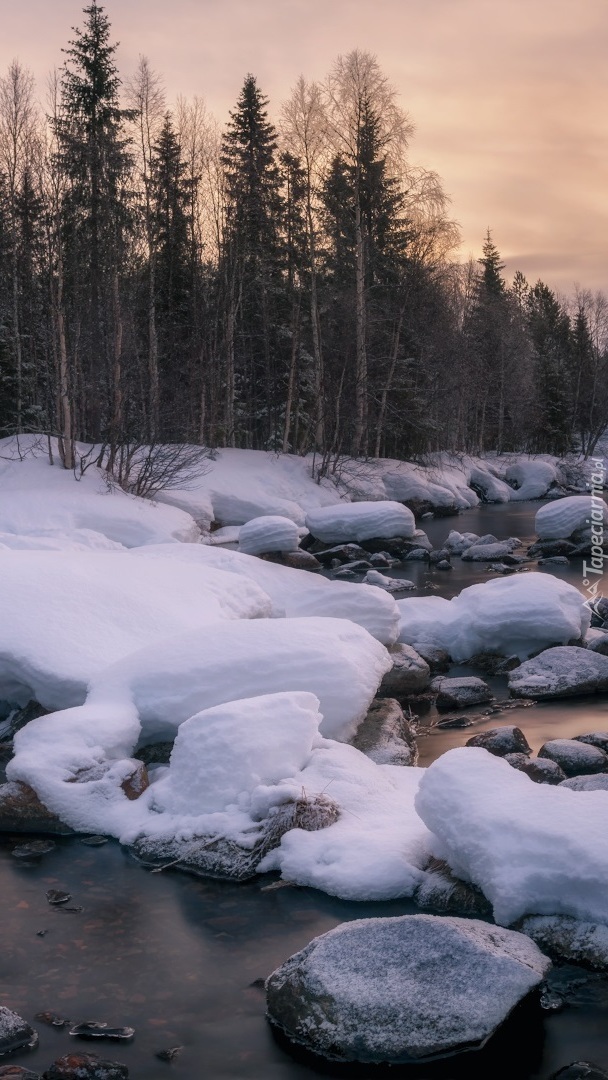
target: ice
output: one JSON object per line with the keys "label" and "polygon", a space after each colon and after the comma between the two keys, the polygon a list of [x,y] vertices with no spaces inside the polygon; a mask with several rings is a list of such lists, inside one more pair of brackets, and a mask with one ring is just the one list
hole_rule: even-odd
{"label": "ice", "polygon": [[479,886],[492,904],[497,923],[507,926],[526,914],[566,914],[584,920],[608,923],[608,799],[604,791],[574,791],[559,787],[535,783],[503,760],[480,748],[463,747],[448,751],[425,771],[415,803],[418,814],[437,838],[432,845],[435,856],[446,860],[456,875]]}
{"label": "ice", "polygon": [[410,644],[426,641],[444,648],[455,661],[466,660],[477,653],[490,651],[507,656],[516,654],[522,659],[543,648],[583,637],[589,627],[591,615],[579,592],[574,586],[545,574],[533,572],[472,585],[449,601],[439,597],[407,598],[396,602],[401,614],[400,640]]}
{"label": "ice", "polygon": [[590,495],[579,495],[564,498],[543,506],[537,511],[535,519],[535,529],[541,540],[558,539],[567,539],[578,531],[589,531],[591,521],[596,522],[599,528],[608,526],[608,507],[605,501]]}
{"label": "ice", "polygon": [[301,536],[306,531],[297,526],[291,519],[276,515],[269,515],[251,519],[239,529],[239,551],[246,554],[253,555],[262,554],[268,552],[286,552],[298,550]]}

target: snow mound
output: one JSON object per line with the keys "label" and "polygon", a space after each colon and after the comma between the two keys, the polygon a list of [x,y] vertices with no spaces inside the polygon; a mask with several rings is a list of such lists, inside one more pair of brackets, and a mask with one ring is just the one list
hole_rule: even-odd
{"label": "snow mound", "polygon": [[516,654],[522,659],[544,647],[584,637],[590,622],[590,613],[577,589],[565,582],[541,573],[528,573],[493,580],[468,587],[450,601],[437,597],[407,598],[396,602],[401,614],[399,640],[409,644],[426,641],[444,648],[454,660],[466,660],[477,653],[491,651],[507,656]]}
{"label": "snow mound", "polygon": [[309,512],[306,518],[306,526],[317,539],[327,543],[338,543],[344,541],[361,541],[374,538],[413,537],[415,532],[415,521],[412,512],[397,502],[362,502],[336,505]]}
{"label": "snow mound", "polygon": [[128,552],[70,552],[68,558],[60,552],[38,551],[10,551],[0,559],[0,698],[21,705],[33,698],[49,709],[65,708],[83,702],[88,683],[100,670],[134,651],[175,634],[219,620],[265,618],[271,614],[271,601],[258,585],[229,572],[161,557],[154,561],[137,558]]}
{"label": "snow mound", "polygon": [[505,473],[505,480],[513,489],[510,495],[510,501],[520,501],[540,499],[546,495],[552,485],[559,482],[558,472],[555,464],[544,460],[532,459],[524,459],[508,467]]}
{"label": "snow mound", "polygon": [[366,629],[374,637],[388,646],[397,640],[399,622],[399,611],[394,600],[386,593],[368,585],[336,581],[314,576],[308,571],[273,564],[236,551],[230,551],[208,545],[166,545],[157,547],[146,547],[131,554],[136,557],[172,559],[181,562],[215,568],[237,574],[259,586],[272,600],[272,616],[290,618],[319,616],[348,619]]}
{"label": "snow mound", "polygon": [[437,839],[431,846],[436,857],[446,860],[456,875],[477,885],[492,903],[496,922],[507,926],[526,914],[567,914],[579,919],[608,923],[608,804],[604,791],[579,792],[533,782],[503,760],[480,748],[463,747],[448,751],[425,771],[415,803],[416,810]]}
{"label": "snow mound", "polygon": [[223,810],[242,799],[261,784],[270,785],[292,776],[306,764],[317,736],[320,720],[318,699],[309,693],[276,693],[227,703],[202,711],[186,720],[179,728],[171,756],[169,771],[154,785],[155,808],[179,814],[199,815]]}
{"label": "snow mound", "polygon": [[291,519],[276,515],[269,515],[251,519],[239,529],[239,551],[246,554],[253,555],[262,554],[268,552],[285,552],[298,550],[301,535],[303,531]]}
{"label": "snow mound", "polygon": [[308,691],[318,697],[323,715],[322,734],[331,738],[348,739],[365,716],[383,675],[392,667],[388,651],[362,628],[344,619],[306,618],[301,619],[219,622],[174,636],[144,648],[109,667],[91,679],[90,702],[134,701],[147,742],[172,736],[182,722],[204,709],[230,701],[284,691]]}
{"label": "snow mound", "polygon": [[605,501],[590,495],[578,495],[564,498],[541,507],[535,516],[535,529],[540,539],[567,539],[579,531],[588,531],[592,521],[601,529],[603,523],[605,533],[608,525],[608,507]]}

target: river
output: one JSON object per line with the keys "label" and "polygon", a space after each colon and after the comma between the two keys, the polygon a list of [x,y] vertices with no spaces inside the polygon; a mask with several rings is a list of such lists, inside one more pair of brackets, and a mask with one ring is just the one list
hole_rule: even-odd
{"label": "river", "polygon": [[[28,863],[11,855],[17,837],[3,836],[0,842],[0,881],[3,921],[3,947],[0,956],[2,1002],[33,1023],[40,1035],[39,1048],[3,1059],[42,1072],[54,1059],[74,1048],[128,1064],[131,1080],[159,1080],[170,1077],[192,1080],[307,1080],[319,1074],[313,1066],[296,1060],[276,1043],[266,1023],[264,993],[259,981],[312,938],[349,919],[414,913],[417,909],[408,901],[359,904],[337,900],[314,890],[289,887],[268,890],[271,875],[240,885],[200,879],[169,870],[152,874],[135,862],[114,842],[90,848],[76,838],[59,838],[54,851]],[[608,980],[592,977],[572,990],[569,1006],[554,1013],[516,1015],[490,1050],[434,1068],[392,1069],[387,1075],[422,1080],[439,1074],[446,1080],[490,1080],[499,1073],[515,1080],[546,1080],[556,1070],[574,1060],[592,1060],[608,1070]],[[503,722],[521,725],[535,751],[547,737],[562,737],[595,729],[608,729],[608,702],[590,698],[511,711],[475,725],[474,732]],[[532,537],[537,502],[474,508],[457,517],[423,522],[433,544],[442,542],[450,528],[506,536]],[[48,1009],[76,1022],[93,1019],[136,1028],[133,1042],[93,1044],[70,1037],[66,1028],[51,1028],[33,1018]],[[440,586],[437,595],[452,596],[466,586],[490,576],[483,565],[455,561],[453,572],[434,571],[421,564],[410,563],[404,575]],[[432,710],[422,719],[421,764],[427,764],[453,745],[463,745],[472,731],[434,731]],[[47,904],[46,889],[64,889],[72,894],[69,911]],[[583,589],[580,565],[575,562],[558,573]],[[377,1072],[351,1068],[334,1074],[371,1079]],[[157,1051],[177,1046],[183,1047],[170,1063],[156,1057]],[[497,697],[505,696],[505,679],[492,680]],[[460,666],[453,673],[476,673]]]}

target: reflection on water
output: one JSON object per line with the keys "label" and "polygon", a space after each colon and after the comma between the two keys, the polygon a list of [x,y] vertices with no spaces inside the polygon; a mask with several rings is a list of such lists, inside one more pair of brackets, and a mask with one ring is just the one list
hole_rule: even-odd
{"label": "reflection on water", "polygon": [[[58,839],[56,849],[30,865],[12,857],[11,850],[23,837],[0,839],[0,879],[3,935],[0,956],[0,1002],[16,1010],[40,1031],[38,1050],[13,1054],[8,1060],[42,1071],[55,1059],[74,1047],[127,1063],[133,1080],[159,1080],[167,1077],[215,1080],[311,1080],[317,1067],[296,1060],[276,1043],[264,1019],[265,1000],[259,981],[312,938],[348,919],[415,912],[410,901],[358,904],[340,901],[310,889],[284,888],[263,892],[271,877],[240,886],[194,878],[173,871],[150,874],[112,842],[97,848],[84,847],[78,839]],[[393,1069],[390,1076],[424,1080],[440,1075],[446,1080],[490,1080],[502,1073],[514,1080],[546,1080],[555,1070],[574,1060],[591,1060],[608,1069],[608,980],[594,979],[583,985],[565,1010],[546,1014],[540,1025],[525,1012],[514,1017],[491,1056],[437,1068]],[[504,723],[521,725],[535,751],[548,738],[608,728],[608,702],[588,699],[509,711],[463,731],[433,731],[420,739],[421,763],[428,763],[475,732]],[[451,527],[505,537],[509,535],[531,536],[538,503],[478,508],[453,519],[424,522],[433,543],[440,544]],[[35,1014],[49,1009],[76,1022],[92,1019],[136,1028],[134,1042],[94,1044],[70,1038],[66,1028],[50,1028],[35,1020]],[[488,576],[483,568],[456,560],[454,572],[432,574],[446,596]],[[68,890],[79,913],[48,905],[48,889]],[[157,1059],[155,1052],[177,1045],[184,1048],[170,1063]],[[506,696],[506,679],[490,680],[498,697]],[[375,1072],[350,1068],[346,1074],[370,1080]],[[428,568],[411,563],[412,572],[429,574]],[[431,725],[435,715],[431,709],[422,722]],[[577,566],[567,569],[576,585]],[[471,668],[456,668],[454,674],[473,673]]]}

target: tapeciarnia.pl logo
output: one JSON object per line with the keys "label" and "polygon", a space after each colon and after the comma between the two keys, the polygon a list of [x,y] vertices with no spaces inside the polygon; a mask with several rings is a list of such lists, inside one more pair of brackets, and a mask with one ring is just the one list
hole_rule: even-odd
{"label": "tapeciarnia.pl logo", "polygon": [[598,600],[603,596],[601,588],[605,566],[608,555],[604,550],[605,531],[603,494],[606,477],[606,467],[604,462],[601,458],[592,460],[593,470],[589,485],[591,497],[590,516],[586,520],[586,524],[590,525],[591,533],[591,539],[590,562],[583,560],[583,584],[588,595],[585,601],[587,606],[592,606],[593,602]]}

